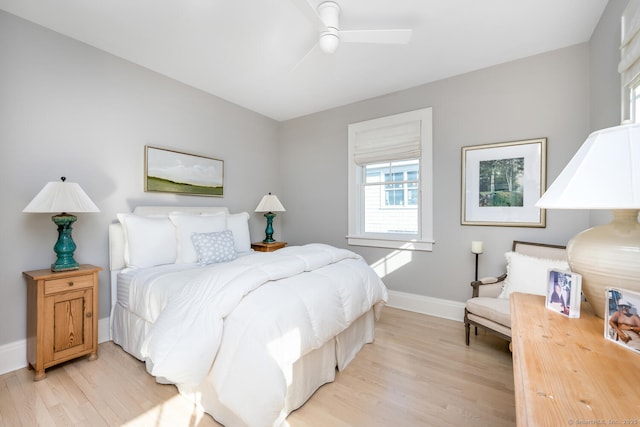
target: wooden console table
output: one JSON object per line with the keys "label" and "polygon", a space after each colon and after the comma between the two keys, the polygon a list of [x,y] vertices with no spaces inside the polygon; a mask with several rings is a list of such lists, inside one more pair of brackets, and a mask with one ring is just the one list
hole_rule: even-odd
{"label": "wooden console table", "polygon": [[610,425],[640,424],[640,355],[604,338],[604,320],[596,317],[588,304],[582,304],[581,318],[571,319],[546,309],[544,297],[520,293],[513,293],[510,300],[517,426],[545,426]]}

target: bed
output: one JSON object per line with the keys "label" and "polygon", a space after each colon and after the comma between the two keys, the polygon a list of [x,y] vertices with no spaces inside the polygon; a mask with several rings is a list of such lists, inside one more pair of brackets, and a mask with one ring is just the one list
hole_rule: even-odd
{"label": "bed", "polygon": [[271,253],[251,251],[248,224],[249,215],[245,212],[230,214],[227,208],[213,207],[141,207],[119,217],[109,228],[109,247],[111,278],[111,328],[113,341],[133,356],[146,363],[146,369],[158,382],[175,384],[180,392],[225,426],[279,426],[289,413],[302,405],[322,385],[335,379],[336,371],[344,369],[365,344],[373,342],[375,321],[387,299],[387,290],[380,279],[361,257],[350,251],[321,244],[291,246]]}

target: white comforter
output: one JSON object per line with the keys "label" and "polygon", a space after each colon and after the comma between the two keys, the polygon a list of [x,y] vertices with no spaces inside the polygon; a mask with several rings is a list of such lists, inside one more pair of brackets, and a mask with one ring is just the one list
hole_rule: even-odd
{"label": "white comforter", "polygon": [[[387,291],[380,279],[361,257],[350,251],[319,244],[284,248],[276,252],[247,256],[211,269],[188,282],[177,297],[171,300],[162,311],[153,325],[141,351],[150,374],[176,384],[197,385],[205,380],[217,355],[216,372],[222,374],[211,377],[220,400],[240,413],[247,412],[246,425],[270,425],[279,417],[285,395],[292,364],[306,353],[321,346],[373,307],[380,308],[387,298]],[[246,377],[260,376],[249,385],[230,379],[239,366],[255,372],[240,373]],[[225,330],[225,320],[235,309],[233,331]],[[243,407],[257,404],[268,407],[267,413]],[[254,399],[246,399],[249,393]]]}

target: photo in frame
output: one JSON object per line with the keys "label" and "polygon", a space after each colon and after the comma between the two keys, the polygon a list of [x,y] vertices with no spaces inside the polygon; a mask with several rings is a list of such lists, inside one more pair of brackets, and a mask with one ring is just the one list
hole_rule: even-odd
{"label": "photo in frame", "polygon": [[580,274],[569,271],[556,269],[549,269],[547,279],[546,308],[571,318],[579,318],[580,316],[582,277]]}
{"label": "photo in frame", "polygon": [[528,227],[546,227],[546,210],[534,206],[546,189],[546,138],[462,147],[462,176],[461,225],[511,226]]}
{"label": "photo in frame", "polygon": [[640,316],[638,312],[640,308],[640,293],[626,289],[618,288],[607,288],[607,298],[605,298],[604,334],[605,338],[637,353],[640,353]]}
{"label": "photo in frame", "polygon": [[148,192],[161,192],[223,197],[224,193],[224,162],[218,159],[161,148],[145,146],[145,165],[144,190]]}

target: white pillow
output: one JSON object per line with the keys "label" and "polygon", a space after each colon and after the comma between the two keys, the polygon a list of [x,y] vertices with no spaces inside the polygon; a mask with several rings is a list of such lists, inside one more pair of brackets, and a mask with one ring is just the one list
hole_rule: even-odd
{"label": "white pillow", "polygon": [[192,239],[192,234],[199,233],[217,232],[226,230],[226,217],[224,212],[213,214],[193,214],[176,212],[172,212],[169,216],[171,222],[175,225],[177,232],[177,254],[176,263],[195,263],[197,260],[197,256]]}
{"label": "white pillow", "polygon": [[240,253],[251,251],[251,245],[249,229],[248,225],[249,215],[247,212],[240,212],[242,213],[230,214],[227,215],[227,229],[231,231],[233,234],[235,246],[235,250]]}
{"label": "white pillow", "polygon": [[192,239],[197,255],[197,260],[198,264],[205,265],[215,263],[226,262],[234,260],[237,256],[235,249],[233,234],[229,229],[224,231],[207,233],[192,233]]}
{"label": "white pillow", "polygon": [[175,227],[168,217],[147,217],[134,214],[116,214],[124,229],[125,243],[124,257],[126,266],[140,268],[175,263],[177,251],[176,242],[176,231]]}
{"label": "white pillow", "polygon": [[552,268],[567,270],[569,269],[567,261],[538,258],[525,255],[515,252],[507,252],[505,256],[507,260],[507,277],[502,292],[498,297],[508,299],[511,293],[516,292],[520,292],[539,295],[546,295],[548,270]]}

